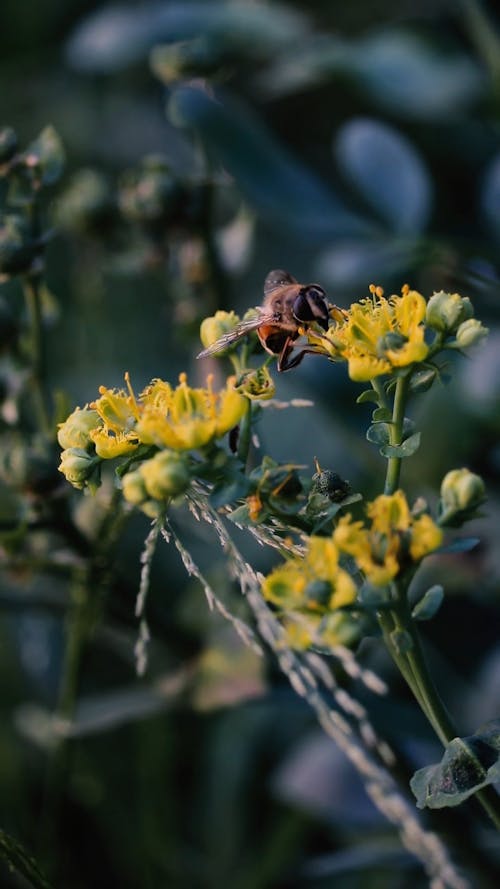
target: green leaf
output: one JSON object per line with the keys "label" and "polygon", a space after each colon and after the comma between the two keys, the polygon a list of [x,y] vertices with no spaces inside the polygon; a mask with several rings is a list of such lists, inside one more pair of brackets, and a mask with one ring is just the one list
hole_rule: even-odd
{"label": "green leaf", "polygon": [[25,163],[30,167],[35,168],[42,184],[47,185],[53,184],[59,179],[64,167],[65,155],[62,141],[53,126],[49,125],[43,129],[37,138],[29,145],[24,154]]}
{"label": "green leaf", "polygon": [[428,368],[417,372],[412,375],[409,386],[411,392],[418,394],[428,391],[437,377],[437,370],[433,368]]}
{"label": "green leaf", "polygon": [[367,440],[378,445],[389,445],[390,439],[390,426],[384,422],[378,422],[371,426],[370,426],[366,433]]}
{"label": "green leaf", "polygon": [[432,183],[426,168],[419,154],[408,138],[392,127],[375,119],[355,118],[346,122],[337,134],[335,149],[338,162],[341,170],[360,196],[379,218],[387,224],[391,231],[404,235],[423,231],[429,218],[432,201]]}
{"label": "green leaf", "polygon": [[372,418],[374,423],[391,421],[392,416],[391,412],[388,408],[384,407],[378,407],[373,411]]}
{"label": "green leaf", "polygon": [[484,726],[471,736],[453,739],[447,746],[440,763],[426,767],[417,771],[412,778],[410,784],[419,808],[427,807],[434,809],[458,805],[483,787],[500,780],[500,720],[494,720]]}
{"label": "green leaf", "polygon": [[215,485],[212,490],[209,497],[209,501],[212,507],[218,508],[248,495],[251,488],[248,478],[240,474],[231,474]]}
{"label": "green leaf", "polygon": [[412,613],[413,618],[420,621],[430,620],[437,613],[442,603],[444,596],[444,591],[442,585],[434,585],[426,591],[422,597],[414,607]]}
{"label": "green leaf", "polygon": [[311,242],[330,241],[332,237],[373,233],[373,225],[353,213],[334,190],[321,181],[280,142],[251,108],[220,90],[215,96],[202,87],[182,84],[172,91],[167,110],[168,117],[177,126],[194,130],[209,156],[217,166],[222,165],[234,179],[237,186],[248,202],[266,221],[283,226],[289,231],[299,232],[301,237]]}
{"label": "green leaf", "polygon": [[364,390],[356,399],[356,403],[360,404],[368,402],[372,402],[378,405],[380,404],[380,396],[373,388],[368,390]]}
{"label": "green leaf", "polygon": [[416,432],[399,445],[384,444],[380,449],[381,455],[388,458],[392,457],[403,458],[412,456],[417,450],[420,444],[421,432]]}
{"label": "green leaf", "polygon": [[230,51],[239,59],[266,58],[304,39],[308,31],[308,24],[304,15],[288,8],[283,4],[262,4],[207,2],[196,0],[163,3],[156,0],[146,0],[140,4],[107,5],[92,12],[78,24],[66,45],[66,57],[70,64],[78,70],[89,73],[115,73],[145,59],[152,48],[162,42],[173,43],[203,38],[212,52],[219,57]]}

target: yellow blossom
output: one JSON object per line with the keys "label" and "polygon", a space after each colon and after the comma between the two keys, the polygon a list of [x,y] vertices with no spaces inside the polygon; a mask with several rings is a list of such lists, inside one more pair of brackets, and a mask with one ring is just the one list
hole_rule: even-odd
{"label": "yellow blossom", "polygon": [[109,429],[105,427],[99,427],[90,431],[89,436],[94,443],[97,455],[103,459],[111,459],[130,454],[137,448],[138,444],[137,437],[132,433],[119,432],[111,433]]}
{"label": "yellow blossom", "polygon": [[401,294],[386,298],[381,288],[371,286],[371,296],[353,304],[338,323],[331,325],[323,337],[309,332],[308,337],[310,343],[333,359],[347,360],[351,379],[362,382],[424,360],[429,350],[425,340],[425,324],[426,302],[423,296],[405,285]]}
{"label": "yellow blossom", "polygon": [[99,387],[100,398],[91,404],[91,408],[95,410],[104,423],[108,430],[117,433],[129,432],[134,426],[139,416],[139,407],[132,394],[128,393],[123,390],[109,389],[104,386]]}
{"label": "yellow blossom", "polygon": [[441,544],[443,539],[443,533],[441,529],[432,519],[429,515],[425,514],[414,520],[411,530],[410,551],[411,558],[415,561],[421,560],[424,556],[438,548]]}
{"label": "yellow blossom", "polygon": [[294,557],[275,569],[263,580],[263,595],[270,601],[286,610],[302,608],[312,612],[323,613],[352,603],[356,596],[356,586],[353,580],[345,570],[339,567],[339,549],[331,538],[313,536],[309,539],[308,548],[304,557]]}
{"label": "yellow blossom", "polygon": [[372,519],[372,529],[383,534],[388,534],[394,531],[405,531],[409,528],[411,520],[410,510],[403,490],[397,490],[393,495],[381,495],[367,505],[366,513],[368,517]]}
{"label": "yellow blossom", "polygon": [[425,513],[416,518],[412,516],[404,492],[400,490],[391,495],[382,495],[366,506],[366,514],[371,523],[365,525],[362,521],[352,521],[350,514],[342,517],[333,533],[333,539],[340,551],[351,556],[368,581],[376,586],[383,586],[388,584],[407,568],[410,561],[418,562],[426,555],[439,547],[442,541],[442,532],[430,516]]}
{"label": "yellow blossom", "polygon": [[170,448],[174,450],[185,450],[202,448],[215,438],[221,437],[238,423],[246,408],[246,399],[235,391],[234,386],[235,377],[230,377],[227,381],[226,387],[216,394],[213,390],[211,376],[207,381],[207,389],[188,387],[186,375],[181,373],[178,385],[175,390],[157,380],[142,394],[143,410],[136,427],[136,432],[141,442]]}

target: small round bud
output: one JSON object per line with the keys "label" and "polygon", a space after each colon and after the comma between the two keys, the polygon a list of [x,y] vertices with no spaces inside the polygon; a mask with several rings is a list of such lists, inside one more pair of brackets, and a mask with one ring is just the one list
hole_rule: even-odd
{"label": "small round bud", "polygon": [[432,296],[429,300],[427,305],[425,322],[428,326],[444,333],[454,333],[460,324],[473,316],[473,308],[470,300],[466,297],[461,297],[458,293],[451,294],[441,291]]}
{"label": "small round bud", "polygon": [[63,449],[74,448],[86,449],[93,444],[88,433],[102,423],[96,410],[83,409],[77,408],[63,423],[59,424],[58,429],[57,437],[59,444]]}
{"label": "small round bud", "polygon": [[221,337],[234,330],[240,320],[234,311],[229,312],[223,311],[217,311],[214,316],[209,316],[202,321],[200,328],[200,338],[202,343],[205,348],[209,347]]}
{"label": "small round bud", "polygon": [[446,524],[450,523],[455,524],[461,520],[465,521],[485,500],[485,486],[481,477],[465,468],[452,470],[447,473],[441,484],[441,509],[440,524]]}
{"label": "small round bud", "polygon": [[139,470],[144,480],[146,490],[150,497],[159,500],[180,495],[186,490],[190,482],[189,468],[185,457],[181,454],[168,450],[164,450],[142,464]]}
{"label": "small round bud", "polygon": [[58,468],[61,473],[65,476],[66,480],[78,489],[83,489],[86,483],[89,483],[101,461],[81,448],[71,447],[61,452],[61,462]]}
{"label": "small round bud", "polygon": [[18,139],[16,133],[12,128],[7,126],[0,130],[0,164],[7,163],[14,155],[18,149]]}
{"label": "small round bud", "polygon": [[122,478],[122,489],[124,498],[130,503],[138,506],[144,503],[148,499],[148,494],[145,485],[145,481],[140,469],[136,469],[125,474]]}
{"label": "small round bud", "polygon": [[479,342],[488,335],[488,328],[484,327],[480,321],[476,319],[471,318],[461,323],[457,330],[455,335],[457,348],[467,348]]}

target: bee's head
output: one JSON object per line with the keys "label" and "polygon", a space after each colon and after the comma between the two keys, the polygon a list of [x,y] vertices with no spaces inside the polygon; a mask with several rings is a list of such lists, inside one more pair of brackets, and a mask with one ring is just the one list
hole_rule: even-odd
{"label": "bee's head", "polygon": [[293,312],[295,319],[299,322],[309,323],[315,321],[326,331],[328,327],[329,314],[325,291],[318,285],[314,284],[310,284],[302,287],[293,305]]}

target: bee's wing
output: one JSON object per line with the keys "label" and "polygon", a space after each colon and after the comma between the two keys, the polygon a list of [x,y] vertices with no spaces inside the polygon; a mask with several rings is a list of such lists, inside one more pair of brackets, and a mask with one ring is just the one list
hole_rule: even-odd
{"label": "bee's wing", "polygon": [[270,323],[276,320],[274,313],[265,311],[259,308],[256,316],[243,320],[232,330],[222,336],[212,344],[197,355],[197,359],[207,357],[219,353],[238,340],[247,334],[257,329],[263,324]]}
{"label": "bee's wing", "polygon": [[296,279],[291,274],[284,270],[280,269],[276,269],[271,271],[270,271],[266,277],[264,284],[264,294],[266,296],[274,290],[283,286],[297,283]]}

